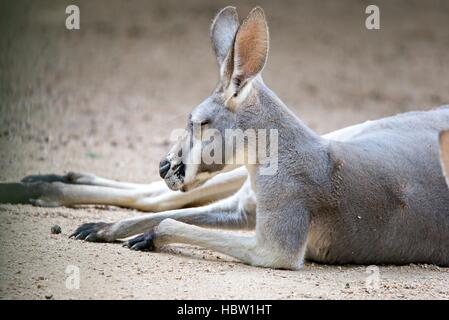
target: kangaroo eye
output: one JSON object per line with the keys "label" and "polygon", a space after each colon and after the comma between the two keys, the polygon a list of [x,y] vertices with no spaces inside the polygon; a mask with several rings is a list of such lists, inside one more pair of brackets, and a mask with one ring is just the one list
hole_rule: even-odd
{"label": "kangaroo eye", "polygon": [[202,121],[201,121],[200,125],[202,126],[207,125],[211,122],[208,120],[204,120]]}

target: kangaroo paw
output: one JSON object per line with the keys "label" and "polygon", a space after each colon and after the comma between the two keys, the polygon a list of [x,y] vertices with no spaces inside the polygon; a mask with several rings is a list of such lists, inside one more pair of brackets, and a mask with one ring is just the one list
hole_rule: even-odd
{"label": "kangaroo paw", "polygon": [[154,249],[154,242],[153,244],[154,237],[154,233],[152,230],[141,235],[135,237],[125,242],[124,242],[123,246],[130,248],[131,250],[142,251],[153,251]]}

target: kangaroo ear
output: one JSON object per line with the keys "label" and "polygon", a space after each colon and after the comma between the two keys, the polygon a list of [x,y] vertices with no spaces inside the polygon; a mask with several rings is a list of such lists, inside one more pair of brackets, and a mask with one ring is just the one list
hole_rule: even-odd
{"label": "kangaroo ear", "polygon": [[439,136],[440,150],[440,154],[441,162],[443,169],[443,173],[445,174],[447,182],[449,186],[449,130],[448,130],[441,132]]}
{"label": "kangaroo ear", "polygon": [[243,86],[245,82],[257,76],[263,69],[267,60],[269,45],[269,36],[268,29],[263,9],[259,7],[255,7],[249,14],[243,22],[237,32],[234,44],[234,49],[232,81],[236,87],[236,92]]}
{"label": "kangaroo ear", "polygon": [[239,27],[239,21],[237,12],[235,7],[228,6],[222,9],[215,17],[212,23],[210,37],[211,35],[212,45],[215,53],[219,64],[220,64],[221,66],[232,46],[234,41],[235,35]]}

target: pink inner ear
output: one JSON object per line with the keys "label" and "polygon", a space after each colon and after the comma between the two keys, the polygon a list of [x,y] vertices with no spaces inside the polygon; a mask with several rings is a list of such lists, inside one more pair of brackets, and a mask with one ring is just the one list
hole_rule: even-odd
{"label": "pink inner ear", "polygon": [[268,32],[263,12],[257,11],[255,13],[251,12],[247,19],[242,24],[236,36],[235,45],[235,62],[237,73],[247,79],[255,76],[262,71],[267,57],[268,45]]}
{"label": "pink inner ear", "polygon": [[442,165],[448,182],[449,184],[449,130],[445,131],[440,134],[440,149]]}

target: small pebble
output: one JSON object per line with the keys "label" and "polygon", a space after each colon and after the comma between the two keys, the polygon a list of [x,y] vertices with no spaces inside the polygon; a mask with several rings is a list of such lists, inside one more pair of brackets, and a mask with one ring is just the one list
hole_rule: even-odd
{"label": "small pebble", "polygon": [[59,225],[55,225],[51,227],[51,233],[54,234],[60,234],[62,231],[61,227]]}

